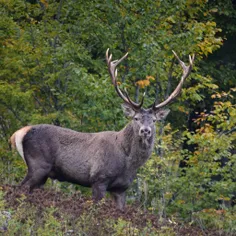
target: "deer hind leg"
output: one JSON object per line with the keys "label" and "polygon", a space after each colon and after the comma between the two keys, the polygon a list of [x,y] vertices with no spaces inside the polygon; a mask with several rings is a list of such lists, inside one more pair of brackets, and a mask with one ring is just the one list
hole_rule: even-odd
{"label": "deer hind leg", "polygon": [[19,186],[22,187],[23,187],[28,180],[32,177],[32,174],[28,171],[27,175],[25,177],[22,182],[21,182]]}
{"label": "deer hind leg", "polygon": [[[51,170],[51,165],[50,165],[46,163],[39,163],[32,161],[28,161],[27,163],[28,167],[28,172],[26,176],[22,182],[21,183],[21,187],[22,187],[26,186],[30,188],[30,192],[34,189],[39,187],[45,184],[46,181]],[[29,160],[29,158],[27,159]]]}
{"label": "deer hind leg", "polygon": [[44,169],[39,169],[35,171],[33,172],[35,173],[27,174],[27,175],[23,181],[22,180],[21,186],[29,186],[30,190],[31,193],[33,189],[38,188],[45,184],[46,181],[48,177],[47,174]]}

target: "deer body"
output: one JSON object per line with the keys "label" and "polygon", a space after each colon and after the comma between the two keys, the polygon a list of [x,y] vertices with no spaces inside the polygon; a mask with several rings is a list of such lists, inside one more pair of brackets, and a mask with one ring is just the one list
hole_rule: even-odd
{"label": "deer body", "polygon": [[[24,128],[16,132],[12,137],[13,144],[17,142],[17,150],[23,150],[23,158],[28,166],[28,173],[21,185],[26,185],[30,186],[31,190],[44,184],[48,177],[54,179],[61,181],[65,181],[81,185],[87,187],[92,187],[94,200],[99,200],[104,196],[106,191],[110,191],[116,200],[119,195],[121,203],[117,202],[118,208],[123,209],[125,202],[125,192],[132,182],[136,174],[138,168],[144,164],[151,154],[153,149],[155,136],[155,126],[152,120],[151,125],[147,126],[151,130],[151,135],[142,137],[138,135],[140,128],[133,119],[125,128],[118,132],[107,131],[96,133],[83,133],[51,125],[42,125],[28,126],[26,133]],[[143,116],[145,120],[154,118],[154,114],[145,114],[146,110],[143,110]],[[159,115],[164,115],[162,111]]]}
{"label": "deer body", "polygon": [[[82,133],[67,129],[51,125],[37,125],[32,127],[25,136],[23,140],[23,144],[24,156],[27,163],[32,162],[32,164],[38,170],[42,167],[42,174],[63,181],[68,181],[85,186],[90,187],[96,182],[104,182],[107,186],[107,190],[111,190],[117,188],[127,188],[128,186],[124,183],[130,181],[125,181],[122,175],[130,175],[128,179],[132,178],[136,171],[148,158],[152,152],[153,142],[153,137],[150,141],[150,145],[143,148],[139,147],[139,140],[133,134],[132,125],[130,124],[119,132],[114,132],[110,131],[97,133]],[[121,178],[123,183],[118,183]],[[44,166],[42,162],[45,162]]]}
{"label": "deer body", "polygon": [[[137,169],[145,163],[152,153],[155,137],[155,122],[165,119],[170,110],[160,108],[170,102],[170,99],[158,105],[154,104],[152,108],[147,109],[141,108],[143,100],[139,105],[131,101],[127,93],[123,94],[117,85],[115,68],[127,55],[118,61],[111,62],[111,55],[108,59],[108,50],[107,53],[107,61],[112,80],[118,94],[124,101],[123,108],[125,115],[133,119],[119,132],[108,131],[96,133],[83,133],[51,125],[38,125],[25,127],[15,132],[10,139],[12,146],[16,148],[28,166],[28,172],[21,184],[23,186],[29,186],[31,190],[44,184],[48,178],[56,179],[60,181],[66,181],[88,187],[92,187],[92,192],[94,200],[99,200],[105,196],[106,190],[111,193],[119,209],[123,209],[125,204],[125,192],[132,182],[137,172]],[[175,90],[171,96],[176,97],[179,92]]]}

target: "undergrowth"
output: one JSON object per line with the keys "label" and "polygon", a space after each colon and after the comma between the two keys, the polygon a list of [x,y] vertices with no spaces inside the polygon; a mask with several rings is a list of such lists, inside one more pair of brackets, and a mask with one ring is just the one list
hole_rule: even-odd
{"label": "undergrowth", "polygon": [[152,222],[148,222],[145,226],[137,225],[130,220],[119,217],[112,218],[101,215],[101,209],[104,203],[94,204],[90,201],[85,202],[87,208],[80,216],[66,212],[61,209],[54,206],[44,207],[26,201],[26,195],[22,194],[18,195],[17,203],[14,207],[10,207],[4,198],[4,193],[2,189],[0,192],[0,210],[1,214],[0,225],[0,232],[5,236],[17,235],[32,236],[36,235],[49,236],[55,235],[59,236],[70,235],[88,235],[99,236],[112,235],[116,236],[121,235],[175,235],[173,229],[167,226],[158,229],[152,226]]}

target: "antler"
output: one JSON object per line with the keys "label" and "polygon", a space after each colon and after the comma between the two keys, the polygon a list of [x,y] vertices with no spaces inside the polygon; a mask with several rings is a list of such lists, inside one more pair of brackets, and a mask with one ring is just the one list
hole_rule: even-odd
{"label": "antler", "polygon": [[173,100],[180,94],[183,84],[185,80],[191,72],[195,57],[195,54],[192,56],[189,55],[189,66],[186,66],[184,62],[180,60],[177,54],[172,49],[172,51],[177,59],[183,70],[183,74],[179,83],[175,90],[172,93],[167,99],[159,104],[156,104],[156,100],[153,105],[153,109],[156,110],[161,108],[165,106],[171,102]]}
{"label": "antler", "polygon": [[122,91],[119,89],[117,81],[117,71],[116,67],[128,56],[128,53],[126,53],[123,57],[118,60],[116,60],[112,61],[112,55],[111,53],[109,57],[109,47],[106,52],[106,60],[108,67],[108,69],[112,79],[112,82],[115,88],[117,93],[124,101],[126,103],[132,106],[134,110],[139,110],[143,104],[144,99],[144,95],[142,98],[141,102],[138,104],[132,101],[129,96],[126,90],[123,95]]}

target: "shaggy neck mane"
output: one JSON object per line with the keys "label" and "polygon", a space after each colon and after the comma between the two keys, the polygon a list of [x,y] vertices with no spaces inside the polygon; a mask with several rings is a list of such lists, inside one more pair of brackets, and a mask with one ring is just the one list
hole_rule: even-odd
{"label": "shaggy neck mane", "polygon": [[130,122],[126,127],[119,132],[121,139],[121,147],[124,152],[129,159],[129,166],[133,169],[135,169],[139,167],[144,164],[151,154],[153,149],[154,143],[154,139],[155,139],[154,135],[146,139],[143,138],[135,134],[132,123]]}

